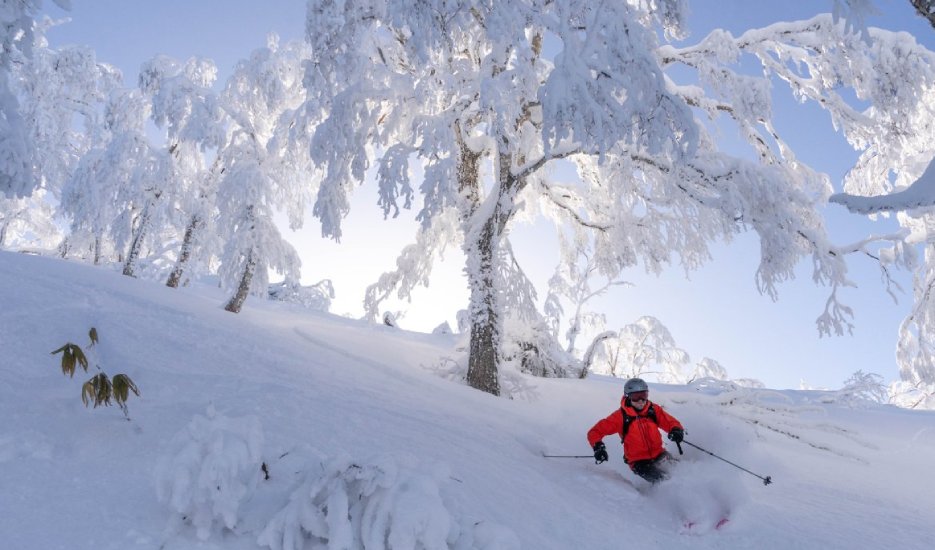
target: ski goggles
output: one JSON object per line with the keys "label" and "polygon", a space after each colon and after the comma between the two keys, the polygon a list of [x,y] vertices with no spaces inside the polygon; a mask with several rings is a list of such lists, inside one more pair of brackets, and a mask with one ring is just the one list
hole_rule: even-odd
{"label": "ski goggles", "polygon": [[648,391],[636,391],[631,393],[627,395],[631,402],[647,401],[648,397]]}

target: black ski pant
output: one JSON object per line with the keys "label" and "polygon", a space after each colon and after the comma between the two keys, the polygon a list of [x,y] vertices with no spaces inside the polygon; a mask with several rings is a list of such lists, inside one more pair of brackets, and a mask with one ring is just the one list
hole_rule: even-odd
{"label": "black ski pant", "polygon": [[632,471],[650,483],[656,483],[668,479],[669,475],[664,465],[670,461],[676,460],[668,451],[664,451],[659,455],[652,459],[642,460],[634,462],[630,465]]}

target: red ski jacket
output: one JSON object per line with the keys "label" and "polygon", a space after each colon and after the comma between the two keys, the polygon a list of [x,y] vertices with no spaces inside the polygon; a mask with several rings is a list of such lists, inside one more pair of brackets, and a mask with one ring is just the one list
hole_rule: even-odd
{"label": "red ski jacket", "polygon": [[[624,461],[632,466],[634,462],[643,460],[654,459],[664,452],[663,444],[659,429],[667,432],[676,427],[683,428],[678,420],[664,411],[662,407],[649,401],[640,412],[635,410],[624,397],[621,401],[621,408],[613,412],[605,418],[597,422],[587,433],[588,444],[592,447],[606,436],[617,434],[621,436],[624,452]],[[625,438],[623,433],[624,423],[624,411],[627,416],[634,417],[629,426]],[[655,413],[656,422],[649,415],[651,406]]]}

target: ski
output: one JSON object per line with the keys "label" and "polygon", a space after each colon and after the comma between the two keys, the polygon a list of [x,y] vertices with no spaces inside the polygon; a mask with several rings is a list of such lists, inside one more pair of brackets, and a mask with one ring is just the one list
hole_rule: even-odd
{"label": "ski", "polygon": [[[684,520],[682,527],[682,532],[686,534],[701,534],[705,532],[720,530],[729,523],[730,519],[725,516],[710,524],[704,522],[692,520]],[[710,528],[705,526],[710,525]]]}

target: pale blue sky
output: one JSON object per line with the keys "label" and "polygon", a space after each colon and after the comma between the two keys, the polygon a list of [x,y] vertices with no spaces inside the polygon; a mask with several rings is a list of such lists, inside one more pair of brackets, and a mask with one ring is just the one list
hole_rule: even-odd
{"label": "pale blue sky", "polygon": [[[797,387],[801,379],[812,385],[836,388],[856,369],[879,373],[889,381],[898,377],[894,357],[897,326],[909,309],[912,282],[905,272],[899,278],[906,291],[897,305],[883,292],[877,267],[869,260],[853,258],[852,277],[860,288],[845,290],[842,297],[856,310],[855,335],[820,339],[814,325],[828,292],[811,284],[810,265],[800,266],[798,279],[782,286],[777,304],[756,292],[753,280],[759,245],[752,236],[744,236],[728,247],[716,247],[715,261],[686,280],[677,267],[657,279],[633,272],[623,276],[638,286],[615,291],[595,306],[608,314],[609,328],[617,328],[643,315],[654,315],[669,327],[679,344],[698,360],[705,356],[721,361],[732,377],[752,377],[778,388]],[[127,85],[134,85],[139,65],[157,53],[184,59],[195,55],[211,58],[218,64],[221,80],[229,74],[235,62],[264,44],[267,33],[274,30],[284,40],[303,38],[306,0],[159,0],[72,0],[72,12],[66,13],[47,0],[47,13],[54,17],[71,16],[72,21],[49,32],[51,45],[84,44],[95,48],[99,58],[122,69]],[[383,223],[375,208],[375,193],[366,187],[356,196],[341,245],[319,239],[317,224],[312,220],[296,243],[303,258],[303,274],[308,283],[332,277],[339,295],[332,311],[360,316],[363,287],[393,265],[397,250],[411,238],[414,230],[399,220]],[[801,160],[830,175],[837,186],[856,155],[832,129],[826,113],[811,105],[798,105],[778,84],[774,120]],[[751,2],[747,0],[690,1],[692,42],[717,26],[738,34],[749,28],[783,20],[800,19],[831,10],[832,0],[801,0],[794,2]],[[466,294],[460,281],[461,264],[452,261],[438,269],[439,280],[427,291],[420,291],[401,326],[427,331],[446,319],[453,324],[456,309],[463,306]],[[894,30],[907,30],[930,49],[935,49],[935,30],[914,14],[908,0],[876,0],[883,15],[869,18],[868,24]],[[826,209],[832,234],[839,243],[855,241],[870,231],[879,233],[884,230],[833,206]],[[555,255],[538,250],[522,259],[533,276],[543,284],[554,268]],[[534,230],[518,228],[515,239],[527,239]],[[735,136],[725,134],[726,143],[739,143]]]}

